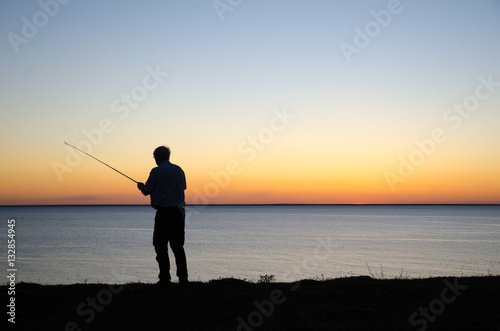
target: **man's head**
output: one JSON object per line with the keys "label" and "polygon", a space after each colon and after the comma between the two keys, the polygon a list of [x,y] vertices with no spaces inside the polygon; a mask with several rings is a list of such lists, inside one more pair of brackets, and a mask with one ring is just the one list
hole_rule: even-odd
{"label": "man's head", "polygon": [[166,160],[169,161],[170,155],[170,151],[168,147],[164,146],[159,146],[161,147],[156,148],[153,154],[156,162],[158,164]]}

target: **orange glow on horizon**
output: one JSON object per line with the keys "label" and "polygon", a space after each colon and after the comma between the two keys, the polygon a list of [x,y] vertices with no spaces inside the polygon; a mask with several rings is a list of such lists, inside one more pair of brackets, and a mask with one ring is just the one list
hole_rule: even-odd
{"label": "orange glow on horizon", "polygon": [[[189,204],[327,204],[362,204],[479,203],[496,204],[500,203],[500,180],[496,174],[496,169],[484,169],[480,172],[471,172],[468,165],[451,169],[430,163],[396,185],[396,191],[392,192],[383,175],[385,168],[373,165],[365,169],[360,163],[356,167],[338,166],[334,168],[312,166],[302,163],[288,165],[278,161],[267,164],[240,164],[241,171],[235,175],[223,174],[223,170],[207,170],[201,163],[189,163],[189,167],[185,167],[188,184],[185,201]],[[142,196],[132,181],[92,160],[87,160],[70,172],[64,174],[62,183],[58,181],[52,169],[43,167],[32,169],[28,162],[20,162],[15,169],[2,165],[2,172],[10,175],[3,180],[3,188],[0,192],[0,205],[65,204],[149,204],[151,198]],[[147,160],[114,164],[118,169],[138,181],[145,181],[154,164],[149,152]]]}

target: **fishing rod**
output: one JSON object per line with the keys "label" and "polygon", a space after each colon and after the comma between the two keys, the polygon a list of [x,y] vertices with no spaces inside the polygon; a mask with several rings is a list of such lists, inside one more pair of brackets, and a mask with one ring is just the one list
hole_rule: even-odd
{"label": "fishing rod", "polygon": [[138,182],[114,168],[98,159],[91,155],[72,145],[64,141],[65,144],[85,154],[103,164],[117,172],[122,175],[136,183],[138,183]]}

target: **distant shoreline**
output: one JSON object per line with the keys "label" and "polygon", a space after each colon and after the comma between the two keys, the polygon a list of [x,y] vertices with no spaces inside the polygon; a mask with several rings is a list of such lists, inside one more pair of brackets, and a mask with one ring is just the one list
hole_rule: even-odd
{"label": "distant shoreline", "polygon": [[[286,206],[359,206],[361,207],[366,206],[500,206],[500,203],[423,203],[418,203],[410,204],[412,203],[390,204],[362,204],[358,203],[352,204],[311,204],[289,203],[275,203],[273,204],[206,204],[208,205],[200,204],[188,204],[187,207],[211,207],[232,206],[241,207],[262,206],[264,207],[269,206],[273,207]],[[23,205],[0,205],[0,207],[99,207],[122,206],[131,206],[135,207],[146,206],[151,206],[148,204],[29,204]]]}
{"label": "distant shoreline", "polygon": [[[354,206],[361,206],[359,207],[368,206],[500,206],[500,203],[479,203],[475,204],[471,203],[452,203],[446,204],[442,203],[436,204],[427,203],[427,204],[422,203],[422,204],[417,203],[413,204],[408,203],[406,204],[294,204],[281,203],[277,204],[209,204],[205,205],[201,204],[188,204],[187,207],[210,207],[233,206],[239,207],[262,206],[266,207],[267,206],[275,207],[284,206]],[[122,206],[140,207],[141,206],[151,206],[148,204],[45,204],[47,205],[39,204],[35,204],[31,205],[0,205],[0,207],[99,207]]]}

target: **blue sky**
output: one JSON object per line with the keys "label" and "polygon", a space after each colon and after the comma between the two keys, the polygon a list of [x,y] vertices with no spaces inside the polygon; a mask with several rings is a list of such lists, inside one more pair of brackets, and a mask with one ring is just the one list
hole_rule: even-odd
{"label": "blue sky", "polygon": [[[36,170],[29,182],[39,179],[54,191],[65,187],[54,174],[53,162],[65,163],[64,140],[76,143],[85,139],[82,130],[93,130],[103,118],[110,119],[115,127],[91,152],[109,159],[129,171],[148,174],[151,149],[159,144],[168,143],[177,153],[179,162],[187,164],[197,185],[202,187],[209,170],[222,168],[227,160],[241,158],[236,149],[242,140],[266,126],[275,109],[285,107],[298,118],[266,148],[255,162],[247,167],[250,178],[270,169],[285,167],[292,184],[298,176],[305,176],[294,186],[299,195],[300,183],[309,181],[306,174],[333,168],[332,184],[371,171],[361,168],[354,174],[341,174],[342,170],[373,164],[375,169],[367,184],[385,186],[383,171],[397,168],[397,155],[408,153],[414,148],[414,140],[426,137],[433,129],[444,125],[442,115],[449,108],[474,92],[479,76],[492,75],[494,81],[500,81],[500,1],[433,1],[428,0],[376,1],[234,1],[220,0],[233,9],[220,16],[211,1],[70,1],[64,4],[51,0],[42,1],[4,1],[0,3],[1,63],[0,97],[2,150],[10,161],[2,166],[3,177],[21,167],[30,173],[30,166],[18,166],[36,160]],[[454,136],[434,157],[441,166],[434,174],[445,171],[444,162],[455,164],[470,162],[472,153],[477,164],[472,173],[483,172],[492,165],[500,165],[498,154],[500,143],[498,134],[500,91],[495,91],[480,107]],[[113,102],[140,85],[148,72],[148,67],[169,74],[122,120],[112,109]],[[390,6],[399,9],[364,48],[347,61],[340,46],[343,42],[353,45],[357,28],[363,30],[375,19],[372,12],[388,11]],[[33,25],[36,19],[42,20],[37,32],[14,47],[12,35],[22,36],[26,19]],[[85,176],[83,170],[77,169],[64,177]],[[245,177],[233,180],[235,187],[244,187]],[[279,183],[271,183],[261,191],[269,191]],[[146,161],[131,166],[131,159]],[[54,17],[46,14],[43,8],[49,8]]]}

